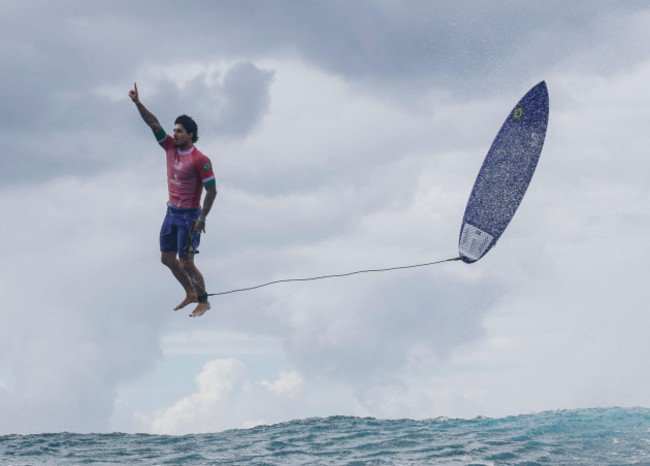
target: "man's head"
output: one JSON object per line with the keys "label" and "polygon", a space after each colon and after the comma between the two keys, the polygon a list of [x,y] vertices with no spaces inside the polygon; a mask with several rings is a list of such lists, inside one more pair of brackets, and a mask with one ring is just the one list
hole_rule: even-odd
{"label": "man's head", "polygon": [[196,122],[190,117],[186,115],[181,115],[176,118],[174,128],[174,142],[177,147],[188,148],[198,140],[198,128]]}

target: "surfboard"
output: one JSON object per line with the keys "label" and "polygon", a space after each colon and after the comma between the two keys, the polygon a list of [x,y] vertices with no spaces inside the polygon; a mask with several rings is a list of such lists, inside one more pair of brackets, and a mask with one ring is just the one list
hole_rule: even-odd
{"label": "surfboard", "polygon": [[472,263],[477,261],[493,248],[513,217],[523,198],[534,173],[543,147],[548,123],[549,107],[549,98],[546,84],[543,80],[525,94],[509,114],[493,142],[485,158],[470,195],[463,218],[459,240],[459,256],[466,263]]}

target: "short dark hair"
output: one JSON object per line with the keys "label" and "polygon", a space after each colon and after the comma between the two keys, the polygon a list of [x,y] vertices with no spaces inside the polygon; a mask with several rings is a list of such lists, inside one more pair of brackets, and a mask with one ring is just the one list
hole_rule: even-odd
{"label": "short dark hair", "polygon": [[193,133],[193,137],[192,139],[193,143],[196,143],[199,137],[198,134],[198,127],[196,123],[190,116],[184,114],[177,117],[174,124],[181,124],[188,133]]}

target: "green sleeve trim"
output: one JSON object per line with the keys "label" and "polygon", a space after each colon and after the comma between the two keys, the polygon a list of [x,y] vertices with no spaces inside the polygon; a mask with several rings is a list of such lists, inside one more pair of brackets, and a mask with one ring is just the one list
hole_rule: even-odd
{"label": "green sleeve trim", "polygon": [[156,132],[154,132],[157,142],[161,142],[165,139],[166,135],[166,133],[163,128],[160,128],[160,130]]}
{"label": "green sleeve trim", "polygon": [[207,181],[202,184],[206,185],[216,184],[216,179],[212,179],[212,180]]}

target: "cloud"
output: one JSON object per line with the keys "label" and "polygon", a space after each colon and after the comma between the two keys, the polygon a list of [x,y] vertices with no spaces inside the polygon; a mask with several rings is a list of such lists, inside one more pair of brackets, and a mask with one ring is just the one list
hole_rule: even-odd
{"label": "cloud", "polygon": [[269,390],[272,394],[287,396],[291,398],[295,398],[302,388],[303,380],[299,372],[295,371],[288,372],[284,371],[280,371],[278,379],[271,382],[264,379],[260,384]]}
{"label": "cloud", "polygon": [[[98,92],[98,88],[88,87],[77,90],[60,90],[48,95],[45,101],[35,104],[33,109],[38,115],[15,128],[16,118],[7,118],[9,124],[0,129],[8,138],[10,132],[23,136],[14,156],[4,161],[0,179],[11,184],[23,183],[25,178],[25,162],[29,168],[29,179],[35,183],[63,175],[82,175],[89,176],[111,170],[119,170],[136,160],[156,153],[155,141],[126,94],[132,84],[125,85],[121,90],[120,98],[116,98],[113,90]],[[191,115],[199,122],[200,135],[206,134],[210,138],[242,138],[255,129],[269,109],[269,89],[273,73],[258,68],[250,62],[238,62],[226,68],[222,82],[207,82],[218,74],[217,70],[210,73],[204,70],[180,87],[164,76],[140,84],[142,99],[170,133],[175,117],[184,112]],[[33,124],[39,127],[38,134],[34,133]]]}
{"label": "cloud", "polygon": [[252,62],[239,62],[230,67],[224,76],[221,101],[215,123],[217,135],[224,135],[224,137],[242,137],[246,135],[254,128],[261,118],[268,110],[270,98],[269,87],[273,74],[272,72],[260,70]]}
{"label": "cloud", "polygon": [[267,114],[270,100],[269,90],[273,77],[273,71],[260,69],[250,61],[239,61],[230,65],[220,66],[210,63],[190,63],[186,65],[187,78],[179,80],[177,74],[169,72],[164,63],[149,65],[146,73],[144,86],[141,80],[139,87],[141,99],[154,114],[158,113],[156,109],[160,109],[166,117],[160,119],[164,127],[177,116],[169,112],[187,108],[186,112],[195,118],[199,124],[200,136],[206,133],[211,140],[218,138],[228,139],[243,138],[258,125],[263,116]]}
{"label": "cloud", "polygon": [[235,385],[245,373],[245,366],[240,362],[233,359],[214,360],[207,363],[196,379],[198,391],[157,414],[152,423],[152,431],[156,433],[199,432],[213,432],[223,429],[223,422],[220,418],[220,411],[226,408]]}
{"label": "cloud", "polygon": [[[0,339],[6,343],[4,359],[13,380],[4,394],[0,430],[4,432],[26,432],[72,430],[85,432],[104,429],[119,385],[152,368],[159,356],[158,335],[163,322],[155,301],[154,283],[141,277],[148,277],[157,264],[141,258],[151,255],[141,248],[142,240],[140,225],[147,224],[149,214],[143,214],[142,203],[149,194],[136,195],[139,188],[135,178],[110,173],[99,178],[84,180],[64,178],[39,186],[39,190],[24,187],[3,190],[6,195],[0,203],[6,214],[21,220],[19,228],[14,222],[1,224],[0,231],[5,241],[2,252],[9,267],[2,268],[3,323],[0,327]],[[31,217],[24,217],[24,209],[30,210]],[[120,216],[109,214],[119,208]]]}
{"label": "cloud", "polygon": [[[299,373],[295,371],[280,371],[277,380],[255,382],[245,379],[246,367],[241,361],[232,358],[210,360],[204,365],[202,370],[196,377],[197,391],[183,398],[169,407],[162,409],[155,413],[151,422],[151,430],[156,433],[173,434],[192,432],[198,433],[218,431],[243,426],[250,427],[268,422],[263,417],[269,417],[273,420],[281,419],[283,411],[300,396],[303,382]],[[251,419],[245,416],[258,416]]]}
{"label": "cloud", "polygon": [[[10,91],[0,103],[2,114],[14,115],[8,122],[40,128],[57,109],[55,95],[63,92],[81,92],[94,87],[129,82],[142,64],[163,64],[170,68],[181,64],[223,61],[296,58],[374,90],[387,85],[400,94],[416,98],[431,87],[483,93],[499,83],[508,88],[538,78],[540,71],[587,56],[577,64],[604,71],[623,62],[632,63],[638,60],[635,45],[623,54],[618,44],[636,44],[630,38],[645,32],[645,1],[613,5],[609,2],[569,3],[555,1],[533,6],[504,0],[487,4],[470,0],[459,2],[411,2],[405,4],[367,1],[308,4],[300,2],[198,2],[186,11],[180,11],[171,3],[158,3],[154,9],[147,3],[114,2],[102,5],[76,1],[66,2],[67,7],[36,1],[2,6],[3,17],[13,19],[5,22],[0,39],[14,46],[2,48],[2,57],[7,69],[0,84]],[[168,29],[193,29],[193,41],[170,39]],[[39,15],[28,14],[38,8]]]}
{"label": "cloud", "polygon": [[[315,377],[323,377],[346,382],[354,386],[378,384],[399,376],[415,351],[425,351],[433,359],[443,361],[460,345],[466,345],[483,337],[482,320],[493,304],[498,283],[487,279],[468,281],[448,277],[459,264],[440,264],[435,270],[417,269],[410,271],[391,272],[302,284],[274,292],[277,302],[269,309],[277,319],[284,323],[285,347],[288,357],[302,373]],[[378,257],[383,257],[384,265],[400,264],[396,251],[379,256],[381,247],[355,250],[353,242],[344,249],[347,253],[345,258],[333,253],[336,249],[326,244],[321,246],[322,254],[315,254],[320,260],[314,262],[313,269],[358,271],[360,264],[378,264]]]}
{"label": "cloud", "polygon": [[[18,160],[31,160],[31,177],[40,180],[64,173],[97,173],[129,162],[131,153],[147,150],[138,142],[141,131],[124,95],[137,76],[148,69],[204,69],[185,89],[161,82],[159,98],[146,101],[165,123],[173,120],[182,109],[195,116],[210,137],[241,138],[253,131],[267,112],[272,71],[259,69],[254,62],[271,59],[298,59],[353,84],[357,93],[371,93],[419,107],[423,94],[435,89],[459,99],[496,94],[501,89],[520,88],[561,66],[590,70],[605,75],[620,67],[634,66],[644,54],[634,44],[643,43],[648,19],[643,2],[630,2],[612,7],[607,2],[566,4],[555,2],[533,7],[506,1],[486,4],[470,1],[449,3],[409,2],[409,6],[377,2],[306,4],[293,2],[199,3],[186,12],[179,12],[169,3],[154,7],[116,3],[96,5],[72,1],[62,8],[45,2],[2,5],[6,21],[0,39],[13,45],[0,50],[7,71],[0,80],[0,86],[6,90],[0,100],[1,137],[21,140],[13,157],[4,161],[0,179],[7,184],[19,181],[22,167]],[[195,35],[192,45],[166,38],[165,31],[172,26],[181,30],[191,27]],[[124,101],[111,101],[95,91],[108,88],[118,89]],[[217,80],[210,81],[214,63],[235,63],[230,69],[217,71]],[[141,82],[145,97],[151,83]],[[130,145],[132,152],[114,146]],[[30,14],[37,7],[39,15]]]}
{"label": "cloud", "polygon": [[[594,42],[605,44],[626,43],[643,29],[627,30],[630,24],[647,5],[643,2],[630,2],[615,6],[607,2],[570,3],[555,1],[533,6],[507,0],[488,3],[467,0],[459,2],[384,2],[362,1],[353,3],[337,1],[315,4],[297,2],[277,3],[253,2],[255,14],[250,14],[251,4],[205,4],[208,13],[201,20],[216,22],[214,39],[220,51],[251,56],[296,57],[323,70],[360,84],[360,89],[389,90],[398,99],[412,99],[428,88],[441,87],[463,94],[489,92],[495,86],[513,87],[537,78],[540,70],[552,69],[556,63],[570,61],[594,49]],[[608,68],[601,62],[590,60],[579,65],[604,71]],[[620,52],[608,57],[620,64]]]}

